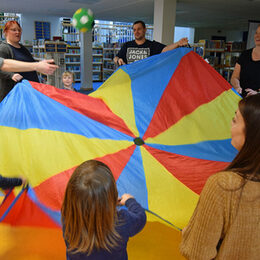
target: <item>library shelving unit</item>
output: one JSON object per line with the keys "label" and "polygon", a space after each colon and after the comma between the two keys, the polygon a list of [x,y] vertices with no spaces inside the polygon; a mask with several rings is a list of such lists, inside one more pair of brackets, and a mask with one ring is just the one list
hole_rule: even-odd
{"label": "library shelving unit", "polygon": [[93,81],[103,81],[103,51],[102,47],[97,46],[93,46],[92,51],[93,63],[92,61],[93,71]]}
{"label": "library shelving unit", "polygon": [[109,77],[110,77],[113,72],[117,69],[117,66],[114,64],[113,59],[120,49],[120,44],[116,43],[104,43],[103,46],[103,81],[104,81]]}
{"label": "library shelving unit", "polygon": [[71,19],[69,18],[63,18],[61,22],[61,33],[63,40],[69,44],[69,45],[74,46],[78,46],[78,44],[80,40],[80,35],[78,31],[73,27],[71,23]]}
{"label": "library shelving unit", "polygon": [[[65,58],[66,70],[73,72],[74,72],[75,76],[75,80],[76,82],[80,82],[80,47],[78,46],[69,46],[67,49],[67,53],[65,54]],[[93,70],[93,81],[102,81],[103,75],[102,76],[103,56],[103,52],[101,47],[99,47],[93,46],[93,54],[92,52],[93,60],[93,64],[92,62]]]}
{"label": "library shelving unit", "polygon": [[229,42],[225,43],[224,41],[220,40],[200,40],[200,43],[203,43],[205,47],[204,52],[204,59],[208,59],[207,60],[211,66],[215,69],[228,81],[230,81],[231,76],[234,69],[234,67],[238,58],[240,54],[245,48],[245,43],[243,42]]}
{"label": "library shelving unit", "polygon": [[65,53],[65,63],[66,71],[70,71],[74,73],[75,75],[75,82],[80,82],[80,47],[76,46],[69,46],[67,49],[67,53]]}
{"label": "library shelving unit", "polygon": [[38,39],[40,40],[34,40],[33,51],[33,55],[35,60],[49,59],[53,59],[54,61],[59,67],[55,72],[53,75],[47,75],[39,73],[40,82],[49,84],[54,86],[58,88],[62,88],[62,82],[61,80],[62,74],[65,70],[65,54],[67,51],[67,45],[65,42],[53,41],[46,41],[42,39]]}

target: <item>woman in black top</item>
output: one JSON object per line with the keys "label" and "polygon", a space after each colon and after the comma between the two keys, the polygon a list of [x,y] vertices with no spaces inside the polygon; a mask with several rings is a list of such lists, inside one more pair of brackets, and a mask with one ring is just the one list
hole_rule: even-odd
{"label": "woman in black top", "polygon": [[[17,21],[8,21],[4,27],[4,33],[7,40],[0,44],[0,57],[7,59],[13,59],[21,61],[29,62],[33,62],[35,61],[29,51],[23,45],[19,43],[21,38],[22,29]],[[21,73],[4,72],[0,71],[0,103],[8,93],[9,93],[16,83],[23,78],[32,81],[40,82],[39,81],[36,71],[25,72]]]}
{"label": "woman in black top", "polygon": [[236,63],[234,71],[231,78],[231,83],[236,90],[240,94],[244,97],[248,95],[253,95],[260,91],[260,25],[259,25],[254,36],[255,46],[254,48],[244,51],[240,56],[237,63]]}

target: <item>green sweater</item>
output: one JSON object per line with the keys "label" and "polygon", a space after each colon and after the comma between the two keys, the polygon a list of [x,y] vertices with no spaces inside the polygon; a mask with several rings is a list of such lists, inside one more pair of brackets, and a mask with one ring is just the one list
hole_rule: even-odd
{"label": "green sweater", "polygon": [[197,260],[217,259],[228,260],[260,260],[260,182],[248,181],[242,189],[241,185],[244,179],[239,175],[233,172],[220,172],[210,177],[204,187],[197,206],[191,219],[186,229],[184,229],[180,250],[183,255],[188,259]]}

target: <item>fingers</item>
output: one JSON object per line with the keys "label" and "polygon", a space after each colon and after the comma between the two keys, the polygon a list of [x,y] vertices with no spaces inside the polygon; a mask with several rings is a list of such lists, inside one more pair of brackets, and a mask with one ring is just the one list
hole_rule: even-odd
{"label": "fingers", "polygon": [[49,60],[44,60],[44,62],[51,64],[55,64],[55,63],[54,59],[47,59]]}
{"label": "fingers", "polygon": [[36,69],[37,71],[41,73],[50,75],[53,74],[58,67],[57,65],[54,65],[54,60],[52,59],[48,60],[45,60],[38,62]]}
{"label": "fingers", "polygon": [[123,205],[121,206],[125,205],[126,201],[131,198],[135,198],[131,195],[129,194],[123,194],[121,198],[120,197],[118,201],[119,205]]}
{"label": "fingers", "polygon": [[124,59],[119,58],[118,61],[118,65],[120,66],[125,64],[126,63],[122,60]]}
{"label": "fingers", "polygon": [[247,91],[247,96],[249,96],[254,95],[258,93],[256,90],[253,90],[249,88],[245,89],[246,93]]}
{"label": "fingers", "polygon": [[47,71],[47,74],[53,74],[58,67],[59,66],[53,65],[49,65],[49,67]]}
{"label": "fingers", "polygon": [[179,46],[184,46],[188,44],[188,38],[186,37],[181,39],[180,39],[178,43]]}
{"label": "fingers", "polygon": [[13,75],[12,78],[13,81],[18,82],[22,80],[23,78],[23,76],[17,73]]}

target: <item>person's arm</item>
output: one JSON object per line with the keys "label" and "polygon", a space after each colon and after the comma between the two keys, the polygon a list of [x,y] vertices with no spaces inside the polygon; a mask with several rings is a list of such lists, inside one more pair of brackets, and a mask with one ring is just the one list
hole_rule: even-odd
{"label": "person's arm", "polygon": [[44,74],[52,74],[55,70],[59,67],[53,64],[54,60],[45,60],[38,62],[26,62],[18,61],[10,59],[5,59],[2,66],[1,70],[6,71],[26,72],[27,71],[37,71]]}
{"label": "person's arm", "polygon": [[143,229],[146,223],[146,216],[145,211],[141,206],[135,199],[132,195],[128,194],[123,194],[120,200],[119,204],[121,205],[125,205],[128,209],[128,228],[129,236],[133,236],[139,232]]}
{"label": "person's arm", "polygon": [[231,80],[231,84],[239,94],[242,94],[242,89],[240,85],[240,75],[241,67],[237,62],[234,68],[234,70],[232,74]]}
{"label": "person's arm", "polygon": [[0,188],[4,189],[8,189],[16,186],[19,186],[23,184],[23,179],[19,178],[10,178],[4,177],[0,175]]}
{"label": "person's arm", "polygon": [[114,58],[113,60],[115,64],[120,66],[126,64],[124,60],[125,58],[126,60],[126,53],[127,49],[126,44],[124,44],[118,53]]}
{"label": "person's arm", "polygon": [[217,252],[217,246],[222,237],[222,233],[224,226],[224,205],[225,201],[223,193],[221,188],[218,184],[218,180],[217,180],[216,175],[209,178],[206,184],[201,193],[199,201],[191,219],[188,225],[182,233],[182,240],[180,248],[182,255],[188,259],[199,259],[208,260],[215,259]]}
{"label": "person's arm", "polygon": [[165,47],[163,47],[165,48],[161,51],[164,52],[175,49],[179,47],[185,46],[188,45],[188,38],[185,37],[185,38],[180,39],[178,42],[170,44]]}
{"label": "person's arm", "polygon": [[[8,50],[7,44],[1,43],[0,46],[0,57],[4,59],[11,59],[12,57],[12,56],[9,49]],[[8,72],[2,71],[0,68],[0,79],[11,80],[15,73],[13,72]]]}

